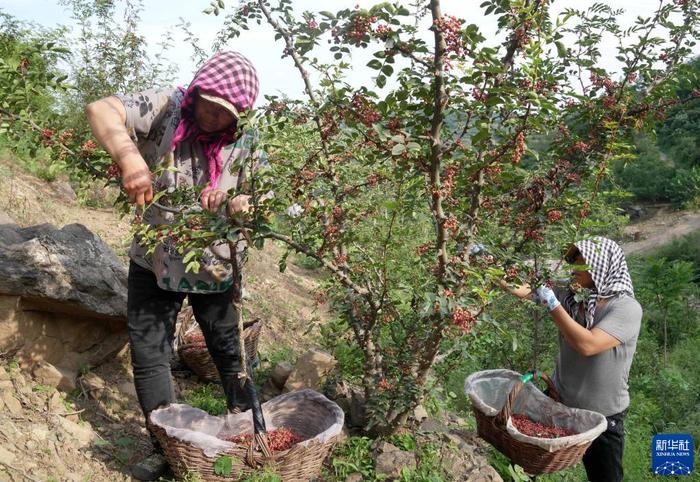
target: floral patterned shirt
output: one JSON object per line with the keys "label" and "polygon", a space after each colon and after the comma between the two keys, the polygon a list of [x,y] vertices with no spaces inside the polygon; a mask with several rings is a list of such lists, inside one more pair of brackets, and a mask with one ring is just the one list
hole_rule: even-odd
{"label": "floral patterned shirt", "polygon": [[[181,187],[204,186],[209,182],[208,162],[200,143],[185,140],[179,143],[175,150],[171,151],[172,140],[180,119],[180,110],[183,94],[179,89],[167,90],[148,90],[141,92],[116,96],[125,106],[127,131],[146,162],[152,170],[159,166],[167,167],[155,181],[154,190],[158,192]],[[200,263],[201,267],[198,273],[186,273],[182,254],[178,253],[172,243],[164,242],[151,254],[134,238],[128,255],[137,264],[152,271],[156,276],[159,287],[166,290],[193,293],[212,293],[225,291],[234,283],[231,265],[214,256],[214,250],[220,257],[229,258],[229,248],[225,241],[218,242],[206,249]],[[251,164],[250,159],[254,159],[253,170],[266,163],[266,156],[260,151],[253,151],[257,141],[257,132],[244,132],[237,141],[221,150],[222,173],[217,187],[226,191],[233,189],[233,194],[246,193],[247,185],[246,180],[250,178]],[[168,224],[174,222],[175,214],[151,206],[143,213],[143,222],[153,225]],[[245,241],[238,241],[237,259],[242,263],[245,251]]]}

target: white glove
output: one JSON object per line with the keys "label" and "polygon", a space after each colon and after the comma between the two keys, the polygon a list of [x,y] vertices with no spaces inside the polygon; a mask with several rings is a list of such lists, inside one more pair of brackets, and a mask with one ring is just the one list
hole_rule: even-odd
{"label": "white glove", "polygon": [[550,312],[557,308],[561,304],[557,298],[553,290],[545,286],[540,286],[533,295],[533,301],[534,301],[546,307],[548,310]]}
{"label": "white glove", "polygon": [[286,212],[289,217],[294,218],[299,217],[304,211],[303,207],[296,203],[287,208]]}
{"label": "white glove", "polygon": [[469,250],[469,255],[473,256],[481,253],[485,253],[486,251],[486,246],[483,244],[478,243],[473,245],[472,245]]}

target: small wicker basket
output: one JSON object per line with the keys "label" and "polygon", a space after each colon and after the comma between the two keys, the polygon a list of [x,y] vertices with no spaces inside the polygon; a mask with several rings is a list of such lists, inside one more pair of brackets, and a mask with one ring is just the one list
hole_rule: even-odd
{"label": "small wicker basket", "polygon": [[[305,389],[285,394],[261,405],[266,424],[270,427],[289,428],[305,439],[289,449],[266,456],[260,451],[222,440],[229,436],[250,433],[253,426],[251,411],[218,417],[211,416],[202,411],[185,405],[175,404],[152,411],[150,418],[150,426],[163,449],[168,463],[178,478],[182,478],[189,472],[197,472],[205,482],[220,482],[244,479],[261,467],[266,466],[280,476],[284,482],[306,482],[319,476],[324,460],[340,437],[344,420],[344,414],[338,405],[313,390]],[[214,468],[216,463],[223,455],[231,458],[232,473],[228,476],[216,475]]]}
{"label": "small wicker basket", "polygon": [[[186,341],[193,335],[201,334],[201,330],[197,325],[193,329],[189,329],[182,338],[177,349],[177,353],[182,362],[203,380],[210,382],[219,382],[219,374],[215,364],[206,346],[203,341],[191,342]],[[258,348],[258,342],[263,324],[260,318],[244,323],[243,336],[246,354],[246,360],[251,362],[256,359]]]}
{"label": "small wicker basket", "polygon": [[[508,421],[513,413],[513,407],[517,398],[525,385],[522,380],[516,380],[512,387],[501,410],[494,416],[486,415],[474,404],[474,411],[477,424],[477,433],[485,440],[510,459],[513,463],[521,466],[525,472],[531,475],[537,475],[559,471],[570,467],[579,462],[595,437],[582,443],[564,447],[554,451],[513,438],[507,429]],[[538,373],[539,377],[547,383],[547,394],[558,403],[559,397],[551,378],[545,374]]]}

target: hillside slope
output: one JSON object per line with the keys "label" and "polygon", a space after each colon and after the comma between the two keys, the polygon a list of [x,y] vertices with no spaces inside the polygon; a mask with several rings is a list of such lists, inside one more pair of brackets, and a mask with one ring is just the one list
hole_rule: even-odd
{"label": "hillside slope", "polygon": [[[130,369],[128,346],[113,361],[92,369],[78,380],[76,388],[70,393],[59,392],[51,387],[39,384],[27,373],[23,373],[11,359],[0,357],[0,481],[30,480],[43,481],[109,481],[130,480],[128,466],[140,458],[150,445],[143,428]],[[245,305],[249,317],[260,317],[264,323],[259,345],[262,355],[284,350],[298,352],[314,344],[317,328],[329,318],[328,310],[314,301],[314,294],[322,275],[289,262],[286,273],[279,273],[277,262],[283,249],[269,243],[262,251],[251,250],[247,267],[245,288],[247,293]],[[79,222],[101,237],[126,264],[130,228],[128,219],[119,217],[112,208],[83,208],[67,180],[48,183],[26,173],[9,159],[0,159],[0,224],[13,223],[23,226],[50,223],[59,226]],[[109,193],[97,184],[88,197],[105,206],[109,204]],[[178,394],[192,387],[197,381],[185,375],[176,377]]]}

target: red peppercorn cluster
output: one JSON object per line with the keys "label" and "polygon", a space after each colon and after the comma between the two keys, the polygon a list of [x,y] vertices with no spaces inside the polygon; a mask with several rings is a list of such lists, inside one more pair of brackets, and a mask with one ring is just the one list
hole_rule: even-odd
{"label": "red peppercorn cluster", "polygon": [[547,212],[547,217],[549,221],[549,222],[554,223],[558,221],[562,218],[562,213],[558,210],[551,210]]}
{"label": "red peppercorn cluster", "polygon": [[300,176],[306,181],[310,181],[317,177],[317,172],[309,169],[305,169],[307,170],[303,170],[300,172]]}
{"label": "red peppercorn cluster", "polygon": [[511,280],[517,277],[519,273],[519,269],[515,266],[511,266],[506,269],[506,279]]}
{"label": "red peppercorn cluster", "polygon": [[544,241],[544,238],[541,232],[537,229],[529,229],[525,231],[524,236],[525,239],[535,241]]}
{"label": "red peppercorn cluster", "polygon": [[460,328],[464,333],[468,333],[472,330],[475,323],[475,318],[471,312],[460,307],[456,307],[452,313],[452,323]]}
{"label": "red peppercorn cluster", "polygon": [[94,150],[97,146],[95,142],[89,139],[82,144],[81,149],[88,152]]}
{"label": "red peppercorn cluster", "polygon": [[68,129],[60,133],[59,136],[59,142],[63,144],[65,144],[71,140],[74,136],[74,130],[72,129]]}
{"label": "red peppercorn cluster", "polygon": [[461,30],[464,20],[448,15],[443,15],[443,16],[433,21],[433,26],[435,29],[443,34],[446,44],[448,53],[449,51],[456,55],[462,55],[466,53],[466,49],[463,42],[461,34]]}
{"label": "red peppercorn cluster", "polygon": [[373,174],[368,175],[366,178],[366,183],[370,186],[375,186],[382,178],[383,177],[378,174],[373,173]]}
{"label": "red peppercorn cluster", "polygon": [[421,256],[427,252],[432,248],[432,244],[430,243],[426,243],[421,245],[416,248],[415,252],[417,256]]}
{"label": "red peppercorn cluster", "polygon": [[590,79],[592,83],[595,87],[603,87],[607,91],[608,95],[612,94],[614,90],[617,86],[616,82],[608,78],[601,77],[595,74],[591,74]]}
{"label": "red peppercorn cluster", "polygon": [[338,130],[338,126],[334,117],[334,113],[329,111],[325,111],[322,116],[321,121],[321,131],[320,135],[323,140],[327,140],[335,134]]}
{"label": "red peppercorn cluster", "polygon": [[393,388],[392,384],[388,382],[388,380],[384,378],[379,382],[377,386],[380,392],[382,392],[390,390]]}
{"label": "red peppercorn cluster", "polygon": [[373,124],[381,119],[381,114],[375,110],[373,103],[360,94],[354,94],[352,101],[352,107],[354,115],[367,127],[372,127]]}
{"label": "red peppercorn cluster", "polygon": [[389,36],[393,31],[388,27],[390,26],[383,24],[379,24],[376,28],[375,32],[377,36],[378,37],[383,40],[384,40],[389,37]]}
{"label": "red peppercorn cluster", "polygon": [[515,165],[519,164],[522,159],[525,149],[525,139],[524,132],[521,130],[517,135],[515,141],[515,147],[511,161],[512,164]]}
{"label": "red peppercorn cluster", "polygon": [[121,171],[119,167],[116,163],[113,162],[108,168],[106,173],[107,179],[117,179],[121,177]]}
{"label": "red peppercorn cluster", "polygon": [[454,217],[450,217],[446,219],[445,219],[443,224],[444,228],[450,231],[453,235],[456,234],[459,228],[458,222],[456,218]]}
{"label": "red peppercorn cluster", "polygon": [[345,32],[345,40],[352,44],[358,46],[363,42],[369,41],[368,33],[371,32],[371,24],[376,22],[379,19],[375,16],[370,16],[366,13],[358,12],[353,15]]}

